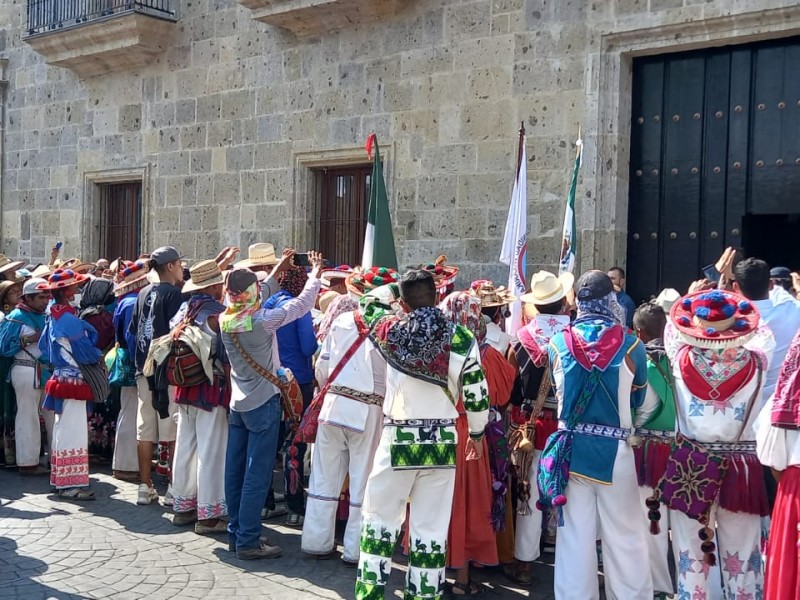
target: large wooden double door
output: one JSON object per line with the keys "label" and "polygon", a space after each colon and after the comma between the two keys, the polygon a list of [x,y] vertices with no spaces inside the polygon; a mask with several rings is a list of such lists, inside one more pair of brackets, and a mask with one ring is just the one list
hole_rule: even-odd
{"label": "large wooden double door", "polygon": [[[639,301],[671,286],[683,292],[691,281],[700,277],[703,266],[714,262],[726,246],[744,247],[745,254],[772,254],[762,258],[791,266],[792,259],[770,241],[770,229],[800,213],[800,38],[634,59],[628,231],[628,292]],[[790,253],[793,246],[800,252],[800,229],[793,244],[784,244]]]}

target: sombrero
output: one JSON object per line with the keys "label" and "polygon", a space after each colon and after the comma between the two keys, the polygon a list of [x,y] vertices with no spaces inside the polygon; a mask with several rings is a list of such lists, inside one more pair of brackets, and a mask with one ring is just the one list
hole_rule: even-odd
{"label": "sombrero", "polygon": [[393,269],[385,267],[372,267],[364,271],[355,271],[348,276],[345,283],[348,291],[355,299],[359,299],[365,294],[378,287],[392,283],[397,284],[400,279],[400,275]]}
{"label": "sombrero", "polygon": [[326,269],[321,272],[320,278],[323,288],[329,288],[334,284],[333,280],[340,279],[345,279],[354,272],[354,269],[347,265],[341,265],[333,269]]}
{"label": "sombrero", "polygon": [[53,290],[64,289],[78,285],[88,280],[90,278],[85,275],[77,273],[70,269],[58,269],[52,273],[48,279],[48,289]]}
{"label": "sombrero", "polygon": [[480,299],[482,308],[501,306],[508,305],[518,300],[509,290],[502,286],[496,288],[491,280],[476,280],[470,286],[470,293],[476,296]]}
{"label": "sombrero", "polygon": [[437,290],[443,290],[454,283],[456,277],[459,271],[458,266],[447,265],[447,255],[440,255],[435,261],[421,268],[429,272],[433,275]]}
{"label": "sombrero", "polygon": [[15,272],[19,269],[25,266],[25,261],[13,261],[4,255],[0,253],[0,275],[4,276],[8,272]]}
{"label": "sombrero", "polygon": [[760,317],[758,310],[750,301],[735,293],[722,290],[714,290],[689,294],[674,304],[670,312],[670,317],[680,336],[687,344],[701,348],[720,349],[743,345],[756,333]]}
{"label": "sombrero", "polygon": [[269,243],[257,243],[249,246],[248,251],[248,258],[241,260],[235,264],[235,268],[248,268],[268,266],[274,266],[280,261],[276,254],[275,249],[273,245]]}
{"label": "sombrero", "polygon": [[77,258],[71,258],[66,261],[62,264],[60,268],[64,270],[71,270],[76,273],[83,274],[87,274],[95,268],[95,265],[91,263],[84,263],[81,259]]}

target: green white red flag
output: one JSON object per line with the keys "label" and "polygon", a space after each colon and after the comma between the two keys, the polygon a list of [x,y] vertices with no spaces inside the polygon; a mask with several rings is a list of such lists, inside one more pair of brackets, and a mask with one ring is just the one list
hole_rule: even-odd
{"label": "green white red flag", "polygon": [[368,136],[365,146],[367,154],[373,161],[373,168],[370,183],[370,196],[367,215],[367,221],[361,266],[365,269],[375,266],[397,269],[398,264],[392,228],[390,211],[383,172],[376,135],[373,133]]}
{"label": "green white red flag", "polygon": [[571,181],[568,194],[562,233],[562,239],[559,264],[559,274],[567,272],[572,273],[576,264],[577,248],[577,234],[575,212],[575,202],[579,169],[582,161],[582,140],[578,139],[576,143],[576,155],[573,167]]}

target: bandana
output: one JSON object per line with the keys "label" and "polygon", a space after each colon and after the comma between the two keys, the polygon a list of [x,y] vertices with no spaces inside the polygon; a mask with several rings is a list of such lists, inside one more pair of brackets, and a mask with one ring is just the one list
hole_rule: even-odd
{"label": "bandana", "polygon": [[257,282],[255,282],[243,292],[239,294],[233,294],[228,291],[229,305],[225,311],[220,317],[219,321],[221,330],[226,333],[239,333],[252,331],[253,327],[252,316],[259,308],[260,300],[259,287]]}
{"label": "bandana", "polygon": [[605,371],[623,344],[625,333],[621,325],[624,321],[624,310],[616,300],[616,294],[613,292],[599,299],[589,300],[577,300],[578,317],[565,334],[565,342],[570,352],[583,368],[590,371],[594,368]]}
{"label": "bandana", "polygon": [[387,362],[394,368],[410,376],[447,389],[451,342],[454,331],[454,326],[437,307],[422,307],[406,315],[385,318],[379,321],[370,335],[372,340]]}
{"label": "bandana", "polygon": [[359,303],[359,308],[360,312],[367,324],[371,325],[384,317],[389,316],[399,315],[402,311],[397,307],[396,302],[400,297],[399,286],[395,283],[391,283],[373,289],[360,298]]}
{"label": "bandana", "polygon": [[617,301],[616,294],[613,292],[601,298],[590,300],[577,300],[577,306],[578,318],[576,323],[585,318],[592,319],[601,318],[610,320],[618,324],[623,324],[625,321],[625,313],[624,309]]}
{"label": "bandana", "polygon": [[480,299],[476,296],[466,292],[452,292],[440,303],[439,307],[447,318],[455,324],[463,326],[474,334],[479,343],[485,339],[487,331],[485,322],[482,315]]}
{"label": "bandana", "polygon": [[289,293],[291,296],[296,297],[300,295],[304,288],[308,279],[305,268],[304,267],[294,266],[285,271],[281,272],[278,276],[278,281],[282,289]]}
{"label": "bandana", "polygon": [[77,311],[74,307],[68,304],[53,304],[50,308],[50,314],[53,319],[58,320],[65,314],[69,313],[70,314],[75,315]]}
{"label": "bandana", "polygon": [[330,304],[320,324],[317,335],[317,340],[322,340],[328,335],[333,323],[338,316],[346,313],[355,311],[358,307],[358,302],[346,294],[335,297]]}
{"label": "bandana", "polygon": [[518,331],[517,336],[518,340],[527,352],[535,366],[541,368],[546,364],[546,349],[551,338],[569,327],[569,315],[550,315],[538,314],[533,321]]}
{"label": "bandana", "polygon": [[771,419],[773,426],[788,429],[800,429],[800,331],[793,339],[781,369],[775,391]]}
{"label": "bandana", "polygon": [[709,349],[687,346],[683,347],[676,359],[684,382],[691,393],[701,400],[722,404],[722,410],[729,403],[729,399],[747,384],[756,372],[757,366],[756,360],[750,351],[743,347],[723,349]]}

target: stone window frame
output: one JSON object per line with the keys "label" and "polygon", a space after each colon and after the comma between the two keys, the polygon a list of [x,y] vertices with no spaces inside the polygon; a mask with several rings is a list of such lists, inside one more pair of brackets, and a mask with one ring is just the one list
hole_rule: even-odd
{"label": "stone window frame", "polygon": [[[589,71],[587,79],[588,103],[594,97],[597,104],[596,112],[587,111],[586,130],[596,132],[594,161],[596,189],[592,228],[595,232],[610,231],[614,235],[606,236],[593,235],[592,255],[581,254],[593,264],[625,264],[626,257],[629,187],[630,140],[631,136],[633,60],[639,57],[792,37],[800,32],[800,7],[795,6],[707,18],[700,20],[654,27],[601,33],[599,52],[589,56]],[[610,157],[617,163],[610,169],[606,168],[606,162]]]}
{"label": "stone window frame", "polygon": [[[326,149],[293,152],[293,189],[291,199],[288,205],[288,232],[290,245],[299,249],[307,249],[316,238],[316,234],[313,230],[316,222],[315,176],[313,171],[324,168],[333,169],[365,164],[373,161],[367,157],[364,145]],[[394,164],[395,148],[393,142],[380,146],[381,157],[384,167],[384,176],[388,194],[394,177]],[[389,195],[390,210],[393,214],[391,195]]]}
{"label": "stone window frame", "polygon": [[[84,190],[81,219],[81,255],[86,260],[94,260],[100,257],[94,257],[97,251],[98,237],[97,224],[100,217],[100,185],[120,183],[141,183],[142,191],[141,207],[142,211],[141,234],[141,248],[149,248],[151,235],[150,228],[152,204],[150,164],[144,166],[119,169],[111,169],[95,171],[88,171],[84,173]],[[132,260],[138,257],[125,257]]]}

